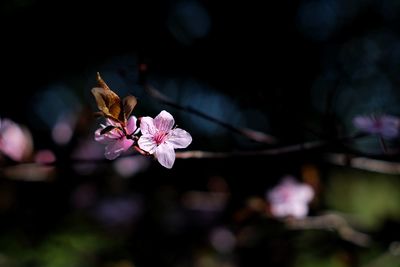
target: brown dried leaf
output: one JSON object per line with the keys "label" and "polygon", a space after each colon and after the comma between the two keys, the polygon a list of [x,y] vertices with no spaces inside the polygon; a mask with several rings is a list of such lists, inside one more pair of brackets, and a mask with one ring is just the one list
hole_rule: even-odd
{"label": "brown dried leaf", "polygon": [[100,87],[94,87],[91,91],[95,98],[98,107],[101,112],[107,117],[111,118],[115,120],[120,120],[124,121],[122,112],[121,101],[118,95],[111,90],[104,81],[101,77],[99,73],[97,73],[97,80]]}
{"label": "brown dried leaf", "polygon": [[92,93],[96,100],[97,105],[103,116],[125,125],[127,117],[129,117],[137,103],[136,97],[130,95],[124,98],[122,102],[118,95],[110,89],[101,77],[99,73],[97,73],[97,79],[99,87],[92,88]]}
{"label": "brown dried leaf", "polygon": [[99,86],[105,90],[107,90],[112,91],[104,81],[101,77],[100,73],[98,71],[97,74],[96,78]]}
{"label": "brown dried leaf", "polygon": [[101,112],[105,113],[109,113],[105,98],[104,93],[103,94],[104,89],[99,87],[93,87],[91,91],[94,96],[98,107]]}
{"label": "brown dried leaf", "polygon": [[124,112],[125,119],[129,118],[129,117],[137,103],[137,98],[131,95],[127,95],[123,100],[123,104]]}

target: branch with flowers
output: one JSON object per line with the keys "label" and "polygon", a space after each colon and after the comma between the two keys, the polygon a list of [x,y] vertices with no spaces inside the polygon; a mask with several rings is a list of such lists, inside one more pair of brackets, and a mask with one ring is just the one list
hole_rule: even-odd
{"label": "branch with flowers", "polygon": [[[190,113],[219,125],[252,141],[273,145],[274,147],[260,150],[219,152],[197,150],[193,151],[175,152],[175,149],[187,148],[192,141],[191,135],[186,131],[176,127],[173,116],[165,110],[161,111],[154,119],[147,116],[137,118],[131,115],[137,103],[136,97],[129,95],[121,100],[117,94],[111,90],[104,80],[97,74],[97,86],[92,89],[99,111],[94,114],[103,117],[105,121],[100,124],[100,128],[95,132],[95,140],[105,145],[105,158],[111,160],[115,159],[132,148],[135,152],[147,157],[155,157],[161,165],[168,168],[172,167],[176,158],[183,159],[221,158],[259,156],[272,156],[318,149],[335,144],[344,145],[365,137],[374,136],[380,141],[384,155],[391,156],[399,155],[399,151],[387,148],[386,140],[395,138],[399,135],[400,119],[389,115],[356,116],[353,121],[354,126],[360,131],[356,134],[324,140],[318,140],[289,145],[277,146],[277,138],[268,134],[251,129],[237,127],[209,115],[190,106],[183,106],[176,103],[149,84],[145,83],[144,87],[149,95],[162,103],[177,109]],[[3,153],[14,161],[29,163],[28,150],[32,149],[32,138],[25,128],[5,118],[1,125],[1,140],[4,140],[0,148]],[[324,158],[329,164],[353,166],[362,169],[385,173],[397,173],[400,168],[400,164],[383,160],[371,159],[367,157],[350,156],[341,153],[340,160],[338,154],[327,154]],[[71,158],[71,162],[91,162],[102,161],[102,159],[91,159]],[[55,159],[44,162],[48,165],[55,163]],[[126,154],[122,156],[132,156],[132,154]]]}
{"label": "branch with flowers", "polygon": [[98,87],[93,88],[92,92],[94,96],[101,115],[106,119],[106,123],[101,125],[95,134],[95,140],[106,145],[105,150],[105,158],[113,160],[132,147],[141,154],[145,156],[154,156],[163,167],[172,168],[175,160],[175,149],[186,148],[192,141],[191,135],[186,131],[175,126],[175,122],[173,116],[165,110],[161,111],[154,119],[148,116],[137,118],[131,114],[137,102],[135,96],[127,96],[121,101],[118,95],[111,90],[98,73],[97,75]]}

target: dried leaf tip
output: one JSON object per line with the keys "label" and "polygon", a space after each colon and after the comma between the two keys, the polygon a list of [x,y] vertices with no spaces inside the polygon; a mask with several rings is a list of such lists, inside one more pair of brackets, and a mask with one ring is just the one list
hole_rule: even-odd
{"label": "dried leaf tip", "polygon": [[98,87],[94,87],[91,91],[95,98],[98,108],[101,112],[104,117],[111,119],[124,125],[132,112],[137,103],[136,97],[130,95],[126,97],[121,101],[120,97],[113,91],[112,91],[101,77],[99,72],[97,72],[97,77]]}
{"label": "dried leaf tip", "polygon": [[107,127],[103,128],[100,132],[101,136],[102,135],[111,131],[115,129],[116,128],[117,128],[116,126],[112,125],[108,125]]}
{"label": "dried leaf tip", "polygon": [[97,79],[98,85],[102,87],[103,89],[107,90],[111,90],[102,78],[99,72],[98,71],[96,77]]}

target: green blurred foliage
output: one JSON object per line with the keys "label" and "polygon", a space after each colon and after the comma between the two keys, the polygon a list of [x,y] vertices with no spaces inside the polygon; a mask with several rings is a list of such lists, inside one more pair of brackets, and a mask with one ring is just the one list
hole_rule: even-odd
{"label": "green blurred foliage", "polygon": [[304,267],[344,267],[348,266],[343,261],[340,256],[341,255],[336,255],[326,258],[325,256],[324,258],[314,257],[310,255],[301,255],[303,256],[299,257],[295,265],[293,266]]}
{"label": "green blurred foliage", "polygon": [[371,229],[377,229],[387,219],[400,220],[400,181],[398,176],[373,173],[346,168],[334,168],[328,174],[328,183],[324,195],[327,205],[331,209],[336,210],[340,212],[347,213],[357,219],[360,224]]}
{"label": "green blurred foliage", "polygon": [[[98,257],[103,250],[114,246],[115,242],[105,237],[101,232],[91,231],[66,230],[62,232],[51,234],[46,238],[35,245],[26,242],[27,240],[15,238],[15,235],[7,236],[2,238],[2,243],[1,248],[4,254],[0,255],[0,266],[17,267],[33,266],[42,267],[84,267],[97,266]],[[9,245],[4,247],[7,242]]]}
{"label": "green blurred foliage", "polygon": [[95,258],[93,258],[97,251],[105,247],[104,239],[94,233],[86,232],[80,233],[68,232],[52,236],[37,250],[41,257],[37,259],[39,266],[48,267],[73,267],[88,266],[88,263],[95,262]]}

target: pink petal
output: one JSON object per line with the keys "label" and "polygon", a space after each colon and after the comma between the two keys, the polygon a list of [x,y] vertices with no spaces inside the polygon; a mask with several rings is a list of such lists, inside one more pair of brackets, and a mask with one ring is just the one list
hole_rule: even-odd
{"label": "pink petal", "polygon": [[109,143],[105,148],[105,157],[110,160],[112,160],[116,158],[123,152],[129,149],[133,144],[133,140],[129,139],[126,139],[125,137],[118,140],[115,140],[115,142]]}
{"label": "pink petal", "polygon": [[107,144],[114,141],[116,140],[114,139],[118,139],[124,136],[122,131],[119,129],[114,129],[106,133],[102,134],[101,135],[101,130],[102,130],[108,126],[113,125],[113,126],[117,126],[117,124],[116,123],[110,124],[109,122],[110,120],[108,119],[106,125],[101,124],[101,128],[97,129],[95,132],[95,140],[103,144]]}
{"label": "pink petal", "polygon": [[271,212],[273,216],[278,217],[283,217],[287,216],[291,213],[287,205],[278,204],[275,204],[271,205]]}
{"label": "pink petal", "polygon": [[299,191],[297,193],[297,199],[300,201],[306,202],[310,202],[313,198],[314,196],[314,192],[311,186],[310,186],[306,184],[302,184],[297,186],[299,187],[295,190]]}
{"label": "pink petal", "polygon": [[295,217],[296,218],[302,218],[306,217],[306,216],[308,212],[308,205],[304,203],[293,203],[293,204],[290,211],[291,215]]}
{"label": "pink petal", "polygon": [[111,119],[107,118],[106,121],[106,125],[109,126],[107,125],[112,125],[118,127],[122,126],[119,124],[121,123],[118,123],[115,121]]}
{"label": "pink petal", "polygon": [[397,117],[389,115],[384,115],[380,118],[383,124],[386,125],[399,126],[400,124],[400,119]]}
{"label": "pink petal", "polygon": [[374,131],[374,122],[372,118],[367,116],[356,116],[353,120],[353,122],[354,126],[360,130],[362,130],[368,132]]}
{"label": "pink petal", "polygon": [[125,138],[121,138],[121,139],[117,141],[120,142],[122,146],[124,151],[126,151],[134,144],[134,140],[130,139],[128,139],[124,137]]}
{"label": "pink petal", "polygon": [[398,136],[399,134],[399,129],[394,127],[385,127],[387,128],[382,129],[381,135],[386,138],[394,138]]}
{"label": "pink petal", "polygon": [[368,133],[373,134],[379,134],[386,138],[393,138],[399,136],[400,119],[394,116],[388,115],[382,115],[374,117],[362,116],[358,116],[354,118],[353,122],[356,127],[361,130]]}
{"label": "pink petal", "polygon": [[159,163],[163,166],[169,169],[172,168],[173,165],[175,160],[175,152],[172,145],[166,144],[165,143],[160,145],[156,148],[155,155]]}
{"label": "pink petal", "polygon": [[171,131],[175,123],[173,116],[169,113],[166,111],[164,110],[160,112],[160,114],[155,117],[154,122],[155,127],[160,131],[166,132]]}
{"label": "pink petal", "polygon": [[166,143],[170,144],[175,148],[185,148],[192,142],[192,138],[190,134],[186,131],[182,129],[178,128],[176,128],[170,132],[167,138]]}
{"label": "pink petal", "polygon": [[40,150],[36,152],[35,157],[35,162],[41,164],[48,164],[52,163],[56,161],[56,157],[52,151],[47,149],[43,149],[45,150]]}
{"label": "pink petal", "polygon": [[278,185],[273,188],[268,192],[267,197],[271,207],[271,212],[273,215],[278,217],[293,216],[297,218],[301,218],[306,216],[308,212],[308,204],[314,196],[314,192],[312,187],[307,184],[298,182],[294,180],[294,178],[290,176],[285,176],[282,180]]}
{"label": "pink petal", "polygon": [[153,118],[149,117],[144,117],[140,118],[140,125],[141,131],[143,134],[144,135],[154,135],[157,131],[156,127],[155,127]]}
{"label": "pink petal", "polygon": [[30,155],[33,149],[32,138],[30,132],[16,123],[8,119],[4,119],[1,124],[0,131],[0,150],[6,155],[12,159],[16,161],[21,161],[25,159],[29,155]]}
{"label": "pink petal", "polygon": [[381,133],[384,137],[391,138],[397,137],[399,135],[400,119],[394,116],[387,115],[383,115],[380,119],[381,119],[382,127]]}
{"label": "pink petal", "polygon": [[126,126],[126,130],[129,135],[134,133],[137,128],[136,124],[137,120],[136,117],[132,116],[128,119]]}
{"label": "pink petal", "polygon": [[123,132],[119,129],[114,129],[112,130],[107,133],[104,134],[109,138],[118,139],[125,136]]}
{"label": "pink petal", "polygon": [[115,140],[111,138],[109,138],[109,137],[105,135],[100,133],[103,128],[100,128],[95,131],[95,141],[99,142],[103,144],[107,144],[113,141]]}
{"label": "pink petal", "polygon": [[153,136],[148,134],[145,134],[140,137],[138,141],[138,144],[141,149],[151,154],[153,154],[155,151],[157,147],[157,145],[153,138]]}

